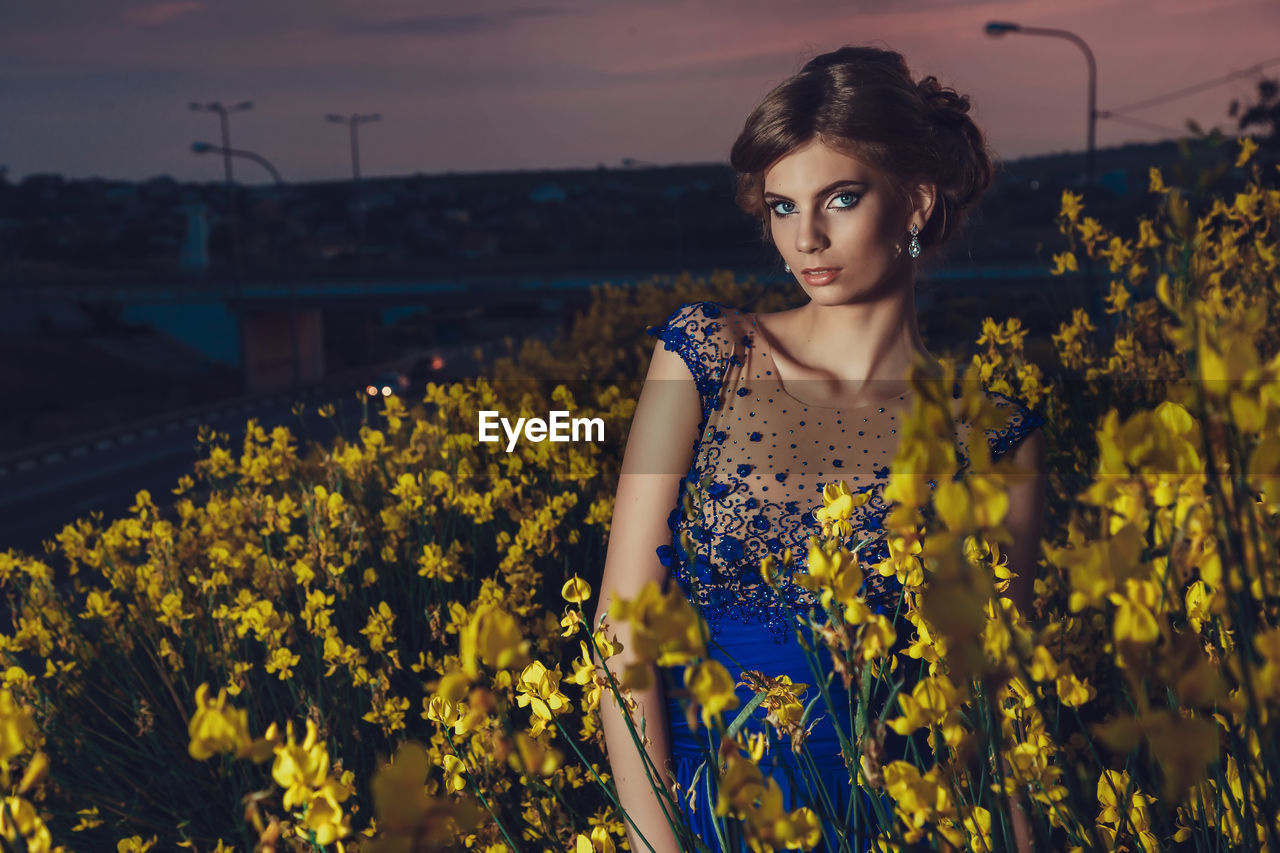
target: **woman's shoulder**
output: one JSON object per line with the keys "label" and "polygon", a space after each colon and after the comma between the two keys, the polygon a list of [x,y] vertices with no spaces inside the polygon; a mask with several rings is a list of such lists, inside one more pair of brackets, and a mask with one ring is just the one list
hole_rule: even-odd
{"label": "woman's shoulder", "polygon": [[675,308],[663,323],[648,328],[647,333],[654,336],[660,336],[663,331],[672,328],[680,328],[692,331],[691,324],[697,324],[698,329],[710,332],[717,331],[719,327],[736,325],[747,313],[741,310],[715,301],[698,301],[684,303]]}
{"label": "woman's shoulder", "polygon": [[[1045,423],[1045,417],[1025,400],[984,385],[981,390],[993,413],[992,422],[985,424],[985,432],[993,461],[1005,455],[1029,435]],[[960,421],[965,434],[972,426],[961,413]],[[954,393],[957,404],[962,402],[958,383]],[[963,412],[963,405],[958,405],[957,412]]]}
{"label": "woman's shoulder", "polygon": [[647,328],[646,333],[664,341],[668,349],[679,349],[694,346],[704,349],[710,349],[725,356],[731,355],[736,349],[737,341],[742,338],[752,315],[738,308],[711,301],[683,303],[674,309],[663,323]]}
{"label": "woman's shoulder", "polygon": [[677,353],[684,362],[696,384],[703,403],[704,419],[713,407],[723,380],[731,365],[743,363],[741,348],[745,338],[742,328],[743,311],[715,302],[703,301],[684,304],[676,308],[663,323],[647,329],[647,333],[662,341],[664,349]]}

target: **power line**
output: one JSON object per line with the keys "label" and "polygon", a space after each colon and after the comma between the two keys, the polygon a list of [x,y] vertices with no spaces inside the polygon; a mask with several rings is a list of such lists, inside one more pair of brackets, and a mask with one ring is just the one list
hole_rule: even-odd
{"label": "power line", "polygon": [[1242,77],[1247,77],[1260,72],[1264,68],[1280,64],[1280,57],[1275,57],[1258,63],[1243,70],[1234,72],[1219,78],[1190,86],[1167,94],[1153,97],[1111,110],[1100,111],[1100,117],[1116,118],[1115,113],[1126,112],[1151,106],[1211,88]]}
{"label": "power line", "polygon": [[1108,113],[1101,113],[1100,117],[1131,124],[1148,129],[1163,132],[1180,135],[1186,132],[1182,129],[1174,128],[1122,115],[1115,115]]}

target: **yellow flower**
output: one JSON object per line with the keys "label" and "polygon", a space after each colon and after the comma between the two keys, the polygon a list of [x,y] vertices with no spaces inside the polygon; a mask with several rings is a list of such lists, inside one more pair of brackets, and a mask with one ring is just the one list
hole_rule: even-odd
{"label": "yellow flower", "polygon": [[821,602],[825,608],[833,599],[848,605],[854,600],[864,580],[860,566],[854,553],[843,547],[834,539],[819,541],[817,537],[811,537],[808,560],[805,571],[793,574],[792,580],[798,585],[810,591],[821,593]]}
{"label": "yellow flower", "polygon": [[1110,292],[1105,298],[1107,304],[1104,310],[1109,314],[1122,312],[1128,305],[1130,298],[1129,290],[1124,286],[1123,282],[1117,279],[1110,280]]}
{"label": "yellow flower", "polygon": [[731,739],[725,738],[722,742],[720,753],[723,770],[720,777],[715,814],[721,817],[730,814],[741,815],[753,808],[756,801],[765,795],[764,777],[758,766],[743,756]]}
{"label": "yellow flower", "polygon": [[887,655],[896,640],[896,632],[888,618],[879,614],[871,614],[859,628],[858,641],[859,658],[863,661],[868,661],[882,658]]}
{"label": "yellow flower", "polygon": [[82,619],[99,618],[111,624],[115,623],[122,611],[121,605],[111,599],[111,590],[91,590],[86,597],[86,608],[80,615]]}
{"label": "yellow flower", "polygon": [[1159,589],[1153,582],[1130,579],[1125,582],[1125,594],[1111,593],[1108,598],[1117,606],[1114,625],[1114,635],[1117,641],[1127,641],[1142,644],[1152,644],[1160,635],[1160,624],[1155,613],[1159,596]]}
{"label": "yellow flower", "polygon": [[1033,680],[1037,682],[1050,681],[1056,678],[1058,674],[1058,665],[1046,647],[1038,644],[1033,651],[1029,672]]}
{"label": "yellow flower", "polygon": [[774,830],[776,841],[784,845],[788,849],[810,850],[816,848],[822,839],[822,826],[815,812],[806,807],[802,807],[785,814],[774,823]]}
{"label": "yellow flower", "polygon": [[1157,167],[1152,166],[1149,170],[1149,192],[1168,193],[1168,187],[1164,184],[1161,170]]}
{"label": "yellow flower", "polygon": [[210,689],[208,683],[203,683],[197,688],[195,696],[197,707],[189,722],[189,754],[197,760],[206,760],[214,755],[229,751],[239,757],[251,757],[255,762],[264,760],[269,754],[269,744],[264,740],[254,741],[249,734],[246,710],[226,707],[227,689],[221,689],[216,700],[210,701],[208,697]]}
{"label": "yellow flower", "polygon": [[293,721],[287,723],[287,741],[275,748],[275,760],[272,767],[272,776],[281,787],[286,789],[282,803],[287,810],[310,803],[315,795],[314,789],[324,784],[329,768],[329,758],[326,747],[318,741],[318,729],[314,720],[308,719],[306,723],[306,734],[302,743],[296,743]]}
{"label": "yellow flower", "polygon": [[1075,222],[1083,206],[1082,204],[1083,196],[1073,193],[1068,189],[1064,189],[1061,202],[1061,214],[1067,218],[1070,222]]}
{"label": "yellow flower", "polygon": [[971,841],[970,851],[993,851],[990,834],[991,828],[991,815],[988,810],[980,806],[973,806],[968,812],[963,820],[963,824]]}
{"label": "yellow flower", "polygon": [[1078,227],[1081,239],[1087,244],[1094,242],[1101,237],[1103,233],[1103,229],[1100,222],[1091,217],[1085,217]]}
{"label": "yellow flower", "polygon": [[[3,799],[0,810],[0,838],[8,842],[17,842],[20,837],[23,842],[17,847],[36,853],[48,853],[53,849],[51,834],[33,805],[24,798],[10,796]],[[13,844],[4,844],[7,849],[15,849]],[[148,846],[155,844],[154,836]]]}
{"label": "yellow flower", "polygon": [[375,699],[372,710],[361,716],[364,721],[377,724],[381,727],[384,733],[389,735],[405,728],[404,718],[410,704],[410,699],[388,696],[380,702]]}
{"label": "yellow flower", "polygon": [[1077,707],[1093,700],[1097,694],[1096,690],[1087,681],[1079,679],[1073,674],[1067,673],[1057,677],[1056,685],[1060,702],[1069,707]]}
{"label": "yellow flower", "polygon": [[1139,220],[1139,235],[1136,245],[1136,249],[1155,248],[1161,245],[1161,241],[1156,233],[1154,226],[1151,220],[1143,218]]}
{"label": "yellow flower", "polygon": [[632,627],[632,648],[638,664],[656,663],[660,667],[681,665],[705,654],[701,620],[678,585],[673,584],[665,595],[656,581],[649,581],[632,600],[613,598],[608,612],[612,619],[628,619]]}
{"label": "yellow flower", "polygon": [[850,519],[855,508],[865,505],[870,497],[869,491],[863,491],[853,495],[848,484],[841,481],[836,483],[824,485],[822,494],[824,505],[813,512],[815,518],[822,524],[824,535],[837,535],[845,538],[852,533],[852,525]]}
{"label": "yellow flower", "polygon": [[422,819],[430,810],[432,804],[424,786],[430,769],[430,760],[427,752],[421,745],[407,740],[399,746],[390,762],[380,768],[371,781],[370,786],[374,807],[380,825],[388,835],[406,834],[422,824]]}
{"label": "yellow flower", "polygon": [[318,796],[311,800],[301,824],[307,830],[314,835],[315,844],[321,847],[325,847],[350,834],[349,816],[345,815],[332,796]]}
{"label": "yellow flower", "polygon": [[558,666],[553,670],[549,670],[539,661],[535,660],[526,667],[519,677],[517,697],[519,707],[530,707],[534,718],[530,731],[533,736],[538,736],[555,714],[568,708],[570,704],[567,696],[559,690],[560,670]]}
{"label": "yellow flower", "polygon": [[368,638],[370,649],[375,652],[384,651],[390,641],[394,641],[393,634],[395,617],[386,601],[381,601],[376,610],[371,608],[366,626],[359,631]]}
{"label": "yellow flower", "polygon": [[492,604],[483,604],[477,610],[474,616],[464,627],[461,634],[460,649],[464,672],[473,678],[477,676],[479,663],[496,669],[505,669],[523,666],[528,661],[529,641],[523,634],[515,618],[508,612]]}
{"label": "yellow flower", "polygon": [[1078,262],[1073,252],[1066,252],[1064,253],[1054,254],[1053,259],[1055,265],[1051,272],[1052,275],[1061,275],[1065,272],[1070,271],[1078,271]]}
{"label": "yellow flower", "polygon": [[[910,694],[898,693],[898,700],[903,716],[886,721],[888,726],[901,735],[907,735],[923,727],[941,726],[945,733],[950,729],[958,729],[957,712],[960,703],[958,691],[946,675],[922,678],[914,687]],[[950,743],[959,733],[954,730],[946,738]]]}
{"label": "yellow flower", "polygon": [[423,551],[417,562],[419,575],[449,583],[454,581],[458,567],[458,557],[461,553],[459,541],[455,540],[451,545],[447,554],[437,543],[429,543],[423,546]]}
{"label": "yellow flower", "polygon": [[712,718],[725,710],[731,710],[738,707],[739,700],[736,694],[734,681],[725,667],[716,660],[703,660],[685,670],[685,683],[700,707],[700,714],[704,724],[710,728]]}
{"label": "yellow flower", "polygon": [[514,770],[529,772],[545,778],[554,774],[563,764],[563,753],[552,747],[543,736],[533,736],[520,730],[516,736],[516,750],[509,757],[509,764]]}
{"label": "yellow flower", "polygon": [[589,584],[576,575],[562,585],[561,595],[567,602],[578,604],[582,604],[588,601],[591,596],[591,588]]}
{"label": "yellow flower", "polygon": [[148,840],[144,841],[141,837],[136,835],[129,838],[118,841],[117,848],[118,853],[145,853],[157,844],[157,837],[153,836]]}
{"label": "yellow flower", "polygon": [[904,838],[910,844],[923,838],[926,824],[940,817],[955,817],[955,810],[946,781],[941,781],[939,768],[935,766],[924,775],[913,765],[905,761],[894,761],[883,768],[885,785],[895,802],[895,810],[905,827]]}
{"label": "yellow flower", "polygon": [[293,675],[292,667],[298,664],[301,660],[300,656],[291,652],[286,647],[281,647],[272,651],[265,664],[265,670],[269,673],[278,673],[278,678],[282,681],[288,681]]}
{"label": "yellow flower", "polygon": [[21,754],[26,749],[28,740],[36,731],[36,726],[30,712],[25,708],[18,706],[9,690],[0,690],[0,761],[6,762]]}
{"label": "yellow flower", "polygon": [[1243,136],[1238,138],[1240,149],[1236,160],[1234,166],[1238,168],[1245,166],[1259,147],[1257,143],[1253,138],[1247,136]]}

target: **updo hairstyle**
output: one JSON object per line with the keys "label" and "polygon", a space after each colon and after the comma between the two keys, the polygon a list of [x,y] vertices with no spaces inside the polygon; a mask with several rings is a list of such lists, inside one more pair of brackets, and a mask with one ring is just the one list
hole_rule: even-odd
{"label": "updo hairstyle", "polygon": [[730,163],[738,174],[736,200],[742,209],[762,222],[765,242],[771,242],[769,215],[763,196],[765,170],[779,159],[816,138],[885,174],[899,202],[908,203],[910,187],[923,183],[935,184],[939,193],[929,220],[917,238],[924,249],[941,244],[961,223],[964,211],[976,202],[992,181],[992,167],[983,134],[968,115],[969,98],[941,85],[932,74],[915,83],[903,57],[898,52],[863,46],[849,46],[812,58],[800,72],[778,85],[749,116],[732,149]]}

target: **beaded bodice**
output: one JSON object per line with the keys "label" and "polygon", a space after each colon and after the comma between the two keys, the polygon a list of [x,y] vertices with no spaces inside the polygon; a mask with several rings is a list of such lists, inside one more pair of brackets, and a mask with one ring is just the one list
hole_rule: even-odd
{"label": "beaded bodice", "polygon": [[[659,556],[701,612],[714,636],[722,619],[763,624],[779,643],[790,637],[784,602],[804,610],[815,603],[813,595],[788,579],[805,568],[809,538],[822,530],[812,511],[823,506],[822,487],[842,479],[855,495],[867,491],[867,501],[854,509],[849,546],[862,541],[863,565],[872,566],[889,556],[882,522],[890,507],[881,496],[900,436],[899,423],[907,411],[907,395],[843,409],[812,404],[794,387],[784,386],[772,357],[772,347],[755,315],[704,301],[679,307],[662,325],[648,331],[681,356],[694,378],[702,404],[701,428],[690,468],[680,483],[681,499],[668,517],[673,541],[659,549]],[[1039,414],[1006,396],[987,390],[992,401],[1009,415],[1005,428],[987,432],[994,460],[1044,421]],[[874,608],[886,613],[901,591],[895,580],[871,572],[860,590]],[[762,581],[760,559],[770,554],[780,558],[788,548],[794,557],[776,592]],[[686,531],[697,550],[691,562],[678,544]],[[687,514],[684,507],[687,483],[696,485],[699,496]],[[968,428],[961,422],[956,435],[963,443]]]}

